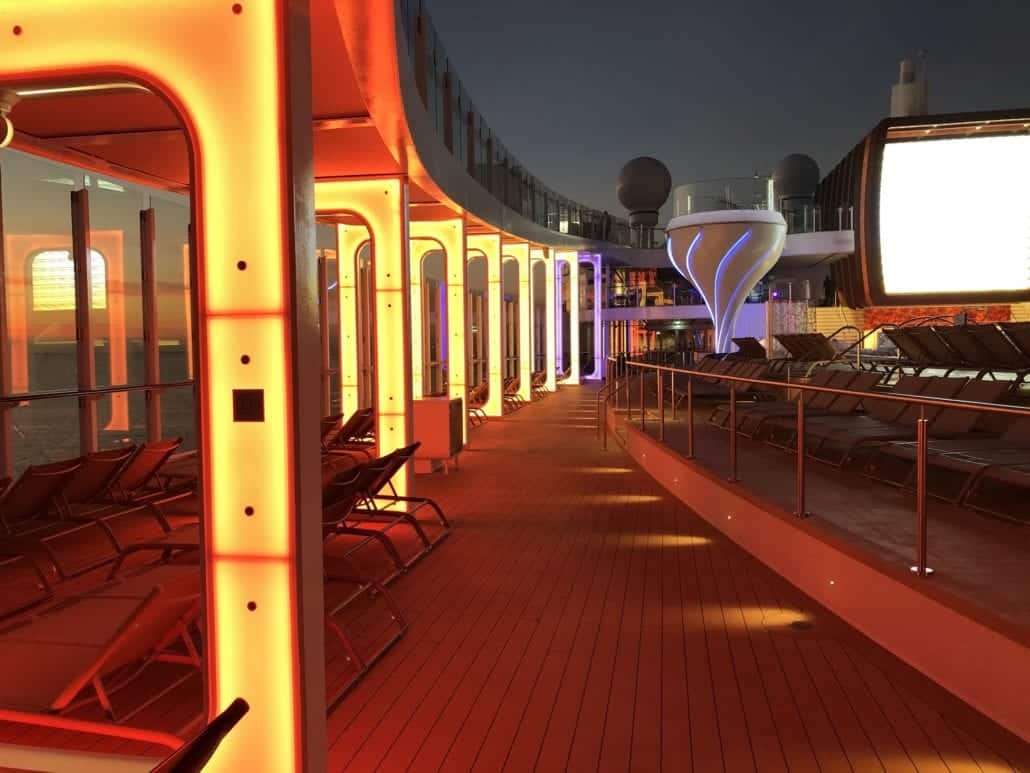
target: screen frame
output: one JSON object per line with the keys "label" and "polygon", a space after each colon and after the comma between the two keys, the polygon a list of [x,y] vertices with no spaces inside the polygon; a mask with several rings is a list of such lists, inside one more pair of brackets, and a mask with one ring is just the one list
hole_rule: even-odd
{"label": "screen frame", "polygon": [[1022,124],[1030,124],[1030,109],[1017,111],[1000,111],[887,119],[879,124],[870,134],[859,206],[872,216],[860,218],[856,231],[856,250],[860,256],[868,304],[874,306],[943,305],[955,306],[1021,302],[1030,300],[1030,288],[1010,291],[998,290],[965,292],[887,293],[884,285],[880,244],[880,193],[885,145],[906,142],[931,142],[940,140],[981,136],[1030,136],[1030,128],[1024,128]]}

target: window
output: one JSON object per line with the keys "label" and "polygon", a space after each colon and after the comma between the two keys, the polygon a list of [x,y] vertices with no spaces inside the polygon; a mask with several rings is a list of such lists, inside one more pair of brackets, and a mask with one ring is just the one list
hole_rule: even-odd
{"label": "window", "polygon": [[[75,311],[75,290],[74,267],[71,251],[64,249],[38,251],[31,259],[31,286],[33,311]],[[101,254],[95,250],[90,250],[91,276],[91,303],[93,309],[107,309],[107,297],[106,262]]]}

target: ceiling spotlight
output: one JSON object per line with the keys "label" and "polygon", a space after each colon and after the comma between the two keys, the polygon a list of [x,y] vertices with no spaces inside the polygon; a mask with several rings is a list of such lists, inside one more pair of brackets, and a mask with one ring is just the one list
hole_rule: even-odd
{"label": "ceiling spotlight", "polygon": [[13,139],[14,135],[14,127],[9,117],[10,112],[19,101],[19,97],[15,92],[7,90],[0,90],[0,118],[2,118],[2,126],[0,126],[0,148],[7,147]]}

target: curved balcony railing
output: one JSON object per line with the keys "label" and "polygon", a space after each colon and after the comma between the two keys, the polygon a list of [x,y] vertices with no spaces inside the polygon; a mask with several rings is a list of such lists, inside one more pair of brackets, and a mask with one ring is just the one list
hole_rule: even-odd
{"label": "curved balcony railing", "polygon": [[575,202],[555,192],[530,173],[502,143],[476,108],[451,64],[422,0],[397,0],[419,93],[437,134],[448,149],[474,179],[512,210],[541,226],[556,232],[621,245],[631,245],[631,230],[627,221]]}
{"label": "curved balcony railing", "polygon": [[761,174],[750,177],[724,178],[702,180],[677,186],[673,192],[674,216],[678,216],[711,211],[738,209],[778,209],[786,221],[788,234],[810,233],[824,231],[853,230],[854,207],[822,208],[812,203],[810,199],[778,199],[772,179]]}

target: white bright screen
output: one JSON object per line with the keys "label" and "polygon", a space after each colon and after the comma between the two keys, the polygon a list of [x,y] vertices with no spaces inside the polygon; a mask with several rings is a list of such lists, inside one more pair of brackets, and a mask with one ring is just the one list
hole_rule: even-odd
{"label": "white bright screen", "polygon": [[1030,135],[931,140],[890,143],[884,149],[880,195],[880,249],[884,289],[887,294],[969,293],[980,291],[1013,291],[1030,289]]}

